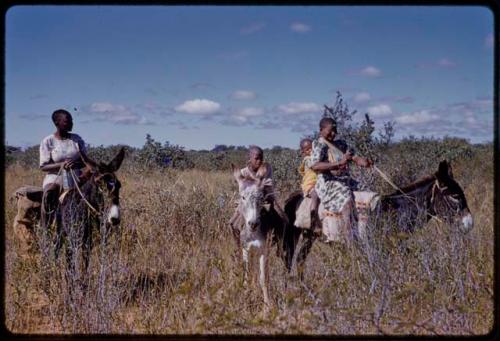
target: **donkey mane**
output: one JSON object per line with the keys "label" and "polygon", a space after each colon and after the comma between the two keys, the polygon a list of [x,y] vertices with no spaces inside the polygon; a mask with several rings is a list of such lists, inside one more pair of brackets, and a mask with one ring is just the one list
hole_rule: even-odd
{"label": "donkey mane", "polygon": [[432,181],[436,180],[436,176],[434,175],[430,175],[422,178],[406,186],[399,188],[402,190],[400,191],[398,190],[388,195],[385,195],[385,197],[391,197],[401,195],[401,191],[405,193],[406,194],[408,194],[425,186],[432,182]]}

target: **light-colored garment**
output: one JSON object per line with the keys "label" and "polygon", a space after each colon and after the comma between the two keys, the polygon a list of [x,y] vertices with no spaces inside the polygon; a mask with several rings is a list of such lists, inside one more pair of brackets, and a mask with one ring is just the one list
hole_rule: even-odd
{"label": "light-colored garment", "polygon": [[270,199],[274,199],[274,184],[272,180],[273,171],[271,166],[267,163],[263,163],[259,169],[255,172],[248,166],[241,169],[240,172],[243,177],[250,178],[254,178],[259,177],[266,181],[265,183],[263,192],[264,196]]}
{"label": "light-colored garment", "polygon": [[311,161],[311,156],[305,156],[302,161],[300,166],[298,170],[302,177],[302,181],[301,186],[304,196],[307,196],[314,187],[317,181],[317,175],[315,171],[311,169],[312,164]]}
{"label": "light-colored garment", "polygon": [[[349,186],[349,174],[345,171],[334,171],[332,172],[322,172],[318,173],[318,179],[316,183],[315,189],[326,210],[334,213],[338,213],[342,212],[345,206],[353,202],[353,196],[351,188]],[[322,162],[339,162],[342,158],[343,154],[347,151],[347,146],[344,141],[336,140],[333,145],[321,137],[313,141],[312,148],[311,163]]]}
{"label": "light-colored garment", "polygon": [[[79,135],[70,133],[68,139],[58,139],[52,134],[44,138],[40,145],[40,167],[48,164],[60,162],[70,159],[75,160],[79,158],[79,150],[85,153],[86,151],[84,140]],[[67,183],[67,187],[71,188],[75,186],[69,173],[62,170],[58,176],[59,171],[52,171],[45,175],[43,182],[43,189],[48,185],[55,183],[63,187],[63,183]],[[81,170],[77,169],[74,169],[76,177],[81,174]],[[64,175],[67,179],[62,179]]]}

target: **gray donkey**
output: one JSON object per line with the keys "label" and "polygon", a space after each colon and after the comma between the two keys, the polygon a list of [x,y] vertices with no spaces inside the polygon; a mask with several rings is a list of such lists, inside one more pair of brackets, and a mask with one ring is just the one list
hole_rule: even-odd
{"label": "gray donkey", "polygon": [[269,308],[270,302],[268,287],[268,261],[269,251],[273,243],[273,239],[278,242],[278,255],[282,255],[283,237],[286,228],[286,224],[274,210],[270,204],[265,203],[264,188],[271,179],[264,179],[257,177],[244,177],[238,168],[232,165],[233,175],[238,184],[239,190],[239,204],[238,208],[240,215],[243,219],[244,223],[236,238],[237,244],[241,248],[244,270],[244,285],[247,285],[250,251],[255,248],[255,253],[258,258],[259,268],[259,284],[263,292],[265,306]]}

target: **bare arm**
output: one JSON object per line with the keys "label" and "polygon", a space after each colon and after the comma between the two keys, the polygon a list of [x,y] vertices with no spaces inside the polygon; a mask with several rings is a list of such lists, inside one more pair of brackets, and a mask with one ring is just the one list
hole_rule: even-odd
{"label": "bare arm", "polygon": [[65,161],[63,162],[52,163],[46,164],[40,167],[41,170],[45,172],[56,171],[57,171],[64,165]]}
{"label": "bare arm", "polygon": [[44,165],[40,167],[41,170],[45,172],[58,171],[62,167],[65,169],[78,168],[82,168],[85,166],[79,157],[77,160],[68,159],[68,160],[55,163],[49,163]]}
{"label": "bare arm", "polygon": [[370,167],[373,163],[372,161],[367,158],[356,156],[355,155],[352,159],[356,164],[357,165],[361,167],[366,167],[366,168]]}
{"label": "bare arm", "polygon": [[337,163],[323,162],[317,162],[311,166],[311,169],[317,172],[324,172],[333,170],[337,170],[344,169],[351,158],[350,154],[344,154],[342,159]]}

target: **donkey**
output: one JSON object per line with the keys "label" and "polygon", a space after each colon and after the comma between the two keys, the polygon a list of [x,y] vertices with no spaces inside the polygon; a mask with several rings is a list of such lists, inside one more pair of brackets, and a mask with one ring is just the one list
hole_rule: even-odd
{"label": "donkey", "polygon": [[[457,225],[464,234],[473,229],[473,218],[467,203],[463,190],[453,177],[451,165],[445,160],[440,162],[437,172],[403,188],[399,191],[394,192],[388,195],[382,196],[380,208],[382,212],[386,212],[397,213],[398,228],[403,231],[412,232],[422,227],[432,218],[436,218],[454,226]],[[424,214],[420,214],[423,210]]]}
{"label": "donkey", "polygon": [[[467,233],[473,228],[473,218],[468,206],[463,190],[453,177],[451,166],[445,159],[439,165],[437,172],[388,195],[383,195],[374,201],[377,205],[368,209],[369,213],[386,214],[395,219],[400,230],[410,232],[423,227],[431,218],[436,218],[451,224],[458,223],[462,232]],[[304,262],[316,238],[311,230],[299,228],[291,223],[295,221],[297,210],[303,199],[301,192],[296,192],[291,194],[285,203],[285,212],[291,224],[284,238],[288,257],[288,268],[291,269],[293,256],[299,237],[303,236],[303,242],[298,252],[296,261],[301,278]],[[366,221],[362,221],[360,226],[366,226]]]}
{"label": "donkey", "polygon": [[278,250],[283,245],[282,240],[283,235],[286,228],[286,223],[269,205],[265,203],[264,191],[264,187],[269,179],[265,179],[254,177],[251,178],[243,176],[238,168],[232,165],[232,169],[233,175],[238,184],[239,190],[239,212],[244,221],[242,230],[236,233],[237,245],[241,248],[244,271],[244,286],[248,281],[249,255],[251,250],[255,248],[259,263],[259,284],[262,290],[264,299],[265,306],[269,308],[270,302],[268,287],[268,264],[269,250],[273,243],[273,233],[278,245]]}
{"label": "donkey", "polygon": [[[66,255],[68,262],[68,270],[73,271],[77,270],[80,249],[82,253],[84,272],[87,273],[92,245],[92,230],[98,228],[102,238],[106,239],[108,229],[117,227],[120,222],[120,201],[119,197],[121,184],[115,174],[120,167],[125,154],[123,147],[110,163],[96,163],[87,158],[84,154],[80,154],[86,166],[84,173],[88,179],[82,184],[78,184],[78,179],[73,178],[78,185],[61,196],[58,208],[60,220],[57,224],[56,256],[58,255],[64,237],[68,242],[66,249]],[[71,170],[70,175],[74,176]]]}

